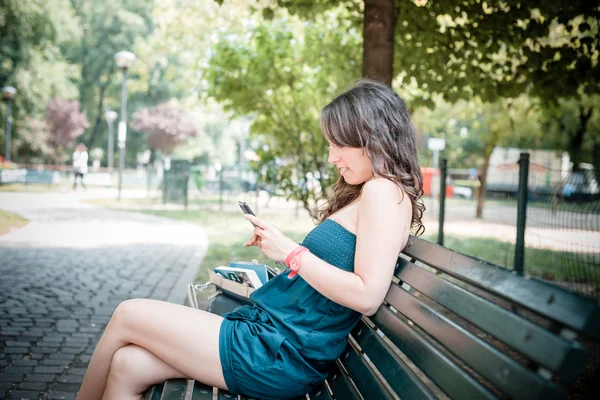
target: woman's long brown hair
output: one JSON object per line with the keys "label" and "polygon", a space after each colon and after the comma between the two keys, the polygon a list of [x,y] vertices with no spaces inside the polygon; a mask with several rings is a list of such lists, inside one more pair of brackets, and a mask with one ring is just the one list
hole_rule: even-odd
{"label": "woman's long brown hair", "polygon": [[[320,121],[322,132],[331,143],[341,147],[363,148],[371,161],[373,174],[390,180],[397,184],[411,201],[412,207],[412,217],[411,226],[416,236],[421,235],[424,231],[422,218],[425,207],[421,199],[423,192],[422,176],[417,156],[416,133],[405,103],[390,87],[374,81],[363,79],[346,92],[337,97],[322,110]],[[340,176],[333,190],[333,194],[323,208],[319,210],[319,221],[322,222],[331,215],[359,197],[364,184],[354,185],[349,184]]]}

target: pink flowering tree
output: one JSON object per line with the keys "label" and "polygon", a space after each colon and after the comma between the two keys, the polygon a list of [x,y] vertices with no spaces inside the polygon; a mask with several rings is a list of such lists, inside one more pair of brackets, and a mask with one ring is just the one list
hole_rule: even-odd
{"label": "pink flowering tree", "polygon": [[89,123],[84,112],[80,111],[79,101],[69,101],[58,98],[54,98],[47,104],[46,111],[46,123],[48,130],[48,143],[54,152],[55,162],[58,166],[60,153],[65,149],[72,147],[75,143],[76,139],[83,134],[85,130],[89,127]]}
{"label": "pink flowering tree", "polygon": [[148,136],[148,142],[150,147],[154,150],[158,149],[164,153],[168,154],[177,146],[189,138],[197,136],[198,132],[195,122],[186,112],[183,108],[170,103],[163,103],[153,107],[140,110],[133,115],[132,127],[137,130],[144,133]]}

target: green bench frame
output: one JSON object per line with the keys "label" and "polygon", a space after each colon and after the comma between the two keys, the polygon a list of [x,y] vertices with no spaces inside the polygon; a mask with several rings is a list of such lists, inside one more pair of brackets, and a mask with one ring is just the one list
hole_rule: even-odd
{"label": "green bench frame", "polygon": [[[586,349],[577,339],[582,337],[593,340],[600,339],[600,306],[598,301],[581,296],[545,282],[518,275],[509,270],[484,262],[412,236],[408,245],[399,258],[390,288],[383,304],[372,318],[364,316],[348,338],[348,345],[326,382],[305,397],[312,400],[397,399],[436,399],[442,394],[453,399],[490,399],[507,398],[524,400],[565,398],[565,392],[556,382],[571,382],[580,374],[586,361]],[[192,380],[176,379],[151,387],[144,395],[143,400],[251,399],[213,388]]]}

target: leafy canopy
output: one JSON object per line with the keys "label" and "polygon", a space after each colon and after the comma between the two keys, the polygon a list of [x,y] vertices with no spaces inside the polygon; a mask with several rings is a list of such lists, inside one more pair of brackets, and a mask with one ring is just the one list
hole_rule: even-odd
{"label": "leafy canopy", "polygon": [[319,117],[321,108],[360,74],[360,64],[356,50],[361,35],[345,18],[346,10],[337,9],[316,17],[316,21],[304,23],[284,12],[277,12],[271,21],[254,20],[244,35],[221,34],[204,75],[208,85],[208,94],[224,104],[227,109],[239,116],[250,114],[255,117],[251,127],[252,137],[260,137],[264,145],[257,153],[261,158],[255,168],[268,183],[276,182],[287,197],[300,200],[308,211],[314,214],[314,205],[324,198],[326,194],[315,189],[320,186],[324,188],[331,187],[334,180],[334,174],[327,162],[326,142],[320,132]]}

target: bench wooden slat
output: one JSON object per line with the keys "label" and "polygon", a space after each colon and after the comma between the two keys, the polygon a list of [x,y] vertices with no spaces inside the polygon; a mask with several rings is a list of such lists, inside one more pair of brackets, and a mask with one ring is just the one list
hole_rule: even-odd
{"label": "bench wooden slat", "polygon": [[343,399],[344,400],[364,400],[360,394],[355,388],[349,377],[345,373],[341,367],[340,369],[341,364],[338,359],[331,375],[327,380],[330,387],[333,393],[334,398],[337,400]]}
{"label": "bench wooden slat", "polygon": [[351,344],[346,351],[342,354],[341,361],[349,375],[353,377],[353,381],[360,392],[365,398],[372,398],[384,400],[393,400],[395,399],[394,395],[388,392],[382,385],[381,381],[366,363],[361,354]]}
{"label": "bench wooden slat", "polygon": [[[554,372],[562,378],[569,380],[574,379],[584,368],[586,357],[585,347],[576,342],[570,341],[528,320],[467,291],[404,259],[399,259],[395,276],[399,279],[475,325],[547,369]],[[554,351],[547,351],[550,347]]]}
{"label": "bench wooden slat", "polygon": [[197,381],[194,381],[192,395],[192,400],[212,400],[213,396],[213,388],[210,386],[204,384]]}
{"label": "bench wooden slat", "polygon": [[313,390],[309,393],[309,396],[311,400],[333,400],[333,399],[324,383],[321,386]]}
{"label": "bench wooden slat", "polygon": [[380,330],[418,367],[451,398],[475,400],[482,399],[496,399],[494,395],[442,353],[386,306],[380,307],[372,319]]}
{"label": "bench wooden slat", "polygon": [[352,332],[352,336],[377,369],[400,397],[413,400],[433,400],[435,397],[426,386],[393,351],[375,331],[362,320],[361,320]]}
{"label": "bench wooden slat", "polygon": [[164,383],[160,383],[162,384],[157,384],[152,386],[149,390],[145,392],[142,398],[142,400],[160,400],[161,395],[163,391],[164,385]]}
{"label": "bench wooden slat", "polygon": [[532,311],[597,340],[600,339],[600,305],[596,300],[578,295],[556,286],[534,279],[525,279],[509,270],[456,252],[415,237],[411,236],[409,240],[409,245],[402,251],[405,255],[429,265],[459,279],[527,308]]}
{"label": "bench wooden slat", "polygon": [[511,397],[515,399],[527,400],[535,398],[544,399],[559,399],[564,397],[557,387],[487,343],[427,305],[396,284],[392,284],[385,299],[395,308],[460,359]]}
{"label": "bench wooden slat", "polygon": [[237,395],[234,395],[229,392],[225,390],[219,389],[217,387],[217,399],[220,400],[237,400]]}
{"label": "bench wooden slat", "polygon": [[187,380],[182,378],[180,379],[176,379],[168,380],[165,384],[163,388],[160,400],[183,400],[185,396]]}

